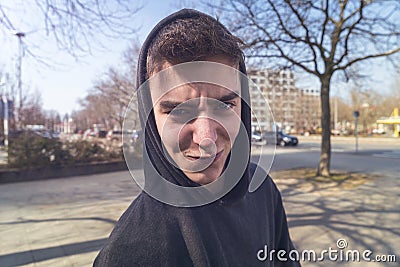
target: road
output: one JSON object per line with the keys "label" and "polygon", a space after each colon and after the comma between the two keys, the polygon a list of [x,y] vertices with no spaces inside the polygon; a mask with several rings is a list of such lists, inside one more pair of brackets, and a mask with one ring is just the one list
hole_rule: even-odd
{"label": "road", "polygon": [[[359,139],[358,153],[355,150],[355,142],[354,138],[332,138],[332,152],[331,169],[336,170],[342,170],[350,172],[361,172],[374,174],[397,175],[400,171],[400,139],[381,139],[377,138]],[[272,156],[274,156],[273,162],[271,170],[273,171],[307,167],[316,168],[318,165],[320,153],[320,139],[315,138],[300,138],[298,147],[281,147],[267,146],[253,146],[256,155],[262,152],[260,164],[265,168],[270,167],[266,163],[271,161]],[[254,161],[258,160],[254,157]]]}
{"label": "road", "polygon": [[[140,192],[127,171],[113,173],[0,185],[0,232],[2,244],[0,248],[0,266],[89,266],[112,229],[116,221],[134,198]],[[363,250],[368,249],[376,253],[397,255],[400,262],[400,213],[399,204],[400,172],[399,143],[396,139],[385,142],[368,140],[360,142],[360,152],[355,154],[350,140],[333,139],[332,169],[353,172],[371,173],[372,180],[356,188],[330,191],[310,190],[295,186],[285,185],[286,177],[273,177],[281,189],[288,216],[291,234],[297,249],[322,249],[335,248],[336,240],[345,238],[350,248]],[[272,167],[272,171],[303,167],[316,167],[319,159],[318,139],[300,139],[299,147],[277,147]],[[269,167],[273,154],[273,147],[265,146],[261,158],[261,164]],[[358,265],[354,263],[342,266],[366,266],[370,267],[397,266],[388,263],[364,262]],[[315,262],[305,261],[302,266],[337,266],[338,262]],[[255,155],[260,152],[260,147],[254,147]]]}

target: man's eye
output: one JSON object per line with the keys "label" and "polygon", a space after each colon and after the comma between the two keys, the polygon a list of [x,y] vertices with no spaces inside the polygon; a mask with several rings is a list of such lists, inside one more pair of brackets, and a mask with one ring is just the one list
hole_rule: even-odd
{"label": "man's eye", "polygon": [[170,115],[174,117],[185,118],[185,119],[189,117],[193,117],[197,116],[198,111],[197,108],[193,107],[184,107],[180,108],[175,108],[170,111],[169,114]]}
{"label": "man's eye", "polygon": [[176,108],[172,110],[168,113],[175,116],[180,116],[185,115],[189,113],[189,111],[185,109],[178,109]]}
{"label": "man's eye", "polygon": [[218,104],[217,109],[222,110],[228,110],[234,107],[235,105],[235,104],[228,102],[222,102]]}

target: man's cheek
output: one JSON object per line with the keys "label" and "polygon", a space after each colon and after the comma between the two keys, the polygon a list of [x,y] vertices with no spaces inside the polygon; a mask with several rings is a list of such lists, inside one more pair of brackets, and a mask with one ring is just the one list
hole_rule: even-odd
{"label": "man's cheek", "polygon": [[224,135],[228,137],[226,138],[229,138],[230,142],[233,143],[237,136],[240,128],[240,121],[234,120],[223,124],[224,130]]}
{"label": "man's cheek", "polygon": [[187,148],[190,143],[188,139],[183,126],[172,123],[165,122],[162,133],[162,140],[165,146],[167,147],[169,152],[175,153],[179,153]]}

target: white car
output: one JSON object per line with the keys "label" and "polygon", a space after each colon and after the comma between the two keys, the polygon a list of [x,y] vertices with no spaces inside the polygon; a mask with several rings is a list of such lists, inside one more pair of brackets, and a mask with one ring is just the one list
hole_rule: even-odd
{"label": "white car", "polygon": [[385,134],[385,130],[383,129],[373,129],[372,132],[374,134]]}

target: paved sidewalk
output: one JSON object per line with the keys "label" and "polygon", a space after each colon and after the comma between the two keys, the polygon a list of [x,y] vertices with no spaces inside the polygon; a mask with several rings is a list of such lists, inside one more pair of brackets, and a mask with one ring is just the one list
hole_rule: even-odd
{"label": "paved sidewalk", "polygon": [[[337,185],[323,189],[299,186],[298,180],[292,181],[286,181],[282,176],[275,179],[283,195],[284,203],[288,214],[290,231],[298,252],[306,250],[315,250],[317,259],[321,252],[330,248],[339,252],[337,242],[345,242],[346,247],[342,250],[345,256],[350,250],[357,250],[361,255],[366,250],[372,251],[371,262],[342,262],[330,260],[326,253],[324,261],[305,261],[302,266],[361,266],[365,267],[384,266],[399,266],[400,260],[400,195],[399,191],[400,185],[400,179],[396,176],[388,176],[384,177],[377,177],[361,185],[347,189]],[[397,263],[382,262],[373,262],[376,255],[395,255]]]}
{"label": "paved sidewalk", "polygon": [[91,266],[95,256],[112,229],[116,221],[132,200],[139,192],[138,188],[126,171],[99,175],[72,177],[49,180],[0,185],[0,233],[2,244],[0,248],[0,266]]}
{"label": "paved sidewalk", "polygon": [[8,160],[7,159],[7,154],[4,148],[4,146],[0,146],[0,165],[6,165]]}
{"label": "paved sidewalk", "polygon": [[[107,174],[32,182],[0,185],[0,234],[1,238],[0,255],[0,266],[91,266],[95,256],[112,229],[115,222],[139,191],[127,172],[116,172]],[[353,189],[333,190],[320,190],[298,186],[296,180],[290,181],[276,174],[275,179],[282,192],[289,219],[292,236],[298,250],[313,249],[319,252],[330,247],[337,250],[336,241],[341,237],[348,243],[348,248],[361,250],[370,249],[375,254],[397,254],[397,264],[371,262],[340,264],[342,266],[398,266],[400,259],[400,215],[399,196],[400,180],[396,177],[380,177]],[[302,266],[338,266],[339,262],[304,262]]]}

